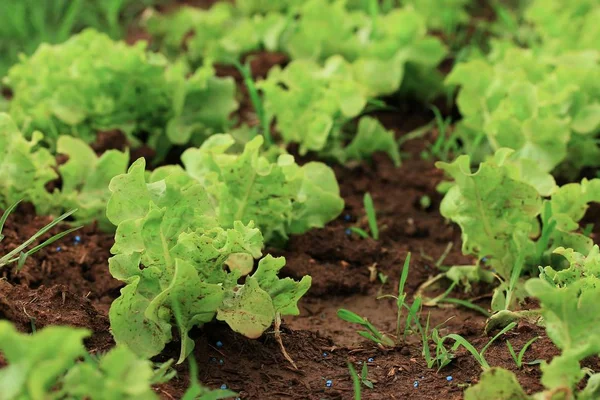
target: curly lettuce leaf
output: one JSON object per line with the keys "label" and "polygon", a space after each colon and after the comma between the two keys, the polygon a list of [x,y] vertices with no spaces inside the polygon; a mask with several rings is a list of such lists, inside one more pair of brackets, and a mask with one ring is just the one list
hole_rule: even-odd
{"label": "curly lettuce leaf", "polygon": [[[173,58],[179,57],[184,47],[189,61],[194,65],[200,65],[203,61],[208,60],[229,64],[237,60],[246,53],[264,48],[268,50],[277,50],[279,39],[287,24],[285,16],[272,10],[267,10],[263,7],[264,14],[257,14],[256,6],[246,1],[242,8],[226,2],[219,2],[207,10],[191,7],[181,7],[171,14],[165,14],[153,12],[146,21],[146,26],[149,32],[159,44],[161,51]],[[276,8],[276,2],[270,2],[270,8]]]}
{"label": "curly lettuce leaf", "polygon": [[573,387],[586,375],[581,369],[579,362],[588,356],[600,354],[600,305],[597,300],[600,295],[600,279],[594,276],[588,276],[575,281],[564,287],[558,287],[542,279],[532,279],[526,282],[526,288],[531,295],[539,299],[541,304],[541,313],[544,318],[547,333],[550,338],[561,351],[561,355],[556,357],[548,364],[542,364],[542,383],[549,389],[554,389],[560,387]]}
{"label": "curly lettuce leaf", "polygon": [[151,362],[145,359],[141,359],[125,346],[116,346],[98,360],[79,363],[69,370],[64,378],[63,391],[74,398],[92,398],[100,400],[158,399],[158,395],[154,391],[151,386],[153,382],[155,373]]}
{"label": "curly lettuce leaf", "polygon": [[542,208],[542,199],[536,187],[524,180],[519,168],[514,167],[514,152],[508,149],[500,149],[493,158],[481,164],[476,172],[471,172],[469,156],[460,156],[452,164],[439,162],[435,165],[442,169],[454,179],[455,183],[446,194],[440,206],[440,211],[443,216],[450,219],[461,227],[463,244],[462,249],[464,254],[474,254],[481,258],[485,256],[489,258],[491,264],[504,279],[508,280],[519,255],[523,256],[522,260],[535,255],[535,245],[529,237],[537,232],[537,218]]}
{"label": "curly lettuce leaf", "polygon": [[584,166],[597,166],[600,149],[592,138],[599,132],[600,126],[598,107],[600,88],[596,83],[600,75],[597,53],[583,51],[555,54],[544,49],[522,49],[505,42],[494,42],[492,51],[486,59],[476,59],[458,64],[446,78],[446,84],[460,86],[457,102],[463,118],[459,132],[468,149],[473,152],[489,147],[492,152],[504,146],[514,149],[521,158],[535,161],[547,172],[557,169],[562,175],[573,176]]}
{"label": "curly lettuce leaf", "polygon": [[379,151],[387,153],[396,167],[401,164],[400,154],[393,130],[387,130],[377,119],[370,117],[362,117],[359,122],[356,135],[348,145],[343,150],[342,160],[359,160],[366,159],[374,153]]}
{"label": "curly lettuce leaf", "polygon": [[[254,259],[261,258],[264,237],[251,221],[244,223],[236,219],[228,226],[221,225],[219,214],[220,203],[210,196],[206,187],[215,176],[200,181],[177,166],[162,167],[146,175],[144,159],[139,159],[129,169],[127,173],[114,178],[109,186],[112,194],[107,207],[107,216],[117,227],[114,246],[111,251],[114,255],[109,261],[111,275],[126,283],[119,298],[114,301],[109,312],[113,334],[117,343],[127,344],[136,354],[148,357],[158,354],[172,338],[172,328],[176,326],[182,339],[179,362],[183,361],[195,346],[187,334],[191,329],[217,318],[226,322],[235,330],[249,337],[258,337],[270,326],[277,313],[286,314],[298,313],[294,305],[310,285],[310,277],[297,283],[292,280],[279,280],[275,275],[283,265],[280,259],[264,258],[260,263],[256,273],[246,278],[244,285],[238,283],[238,279],[252,271]],[[198,171],[203,174],[229,158],[242,160],[241,166],[250,159],[259,160],[253,149],[248,151],[247,157],[223,154],[213,148],[217,161],[207,152],[198,154],[208,163],[200,163]],[[231,144],[229,136],[217,135],[211,138],[215,148],[225,151]],[[250,184],[248,194],[252,196],[256,187]],[[267,161],[262,159],[263,168]]]}
{"label": "curly lettuce leaf", "polygon": [[99,227],[104,231],[109,231],[113,229],[113,225],[109,222],[105,215],[106,204],[110,196],[108,186],[112,178],[126,171],[129,161],[128,151],[108,150],[98,157],[90,147],[81,140],[67,136],[60,136],[57,143],[57,152],[69,156],[68,162],[58,167],[62,183],[60,191],[56,190],[53,195],[57,211],[66,210],[77,208],[78,210],[74,217],[78,223],[88,224],[95,220],[99,222]]}
{"label": "curly lettuce leaf", "polygon": [[48,150],[38,145],[43,137],[41,133],[36,132],[30,141],[24,138],[14,122],[8,114],[0,113],[0,174],[2,178],[0,182],[0,208],[4,209],[18,201],[22,200],[31,201],[36,207],[36,211],[41,215],[50,213],[50,194],[45,190],[45,185],[56,178],[58,174],[52,169],[55,165],[55,159]]}
{"label": "curly lettuce leaf", "polygon": [[5,82],[15,94],[10,103],[10,113],[28,137],[37,129],[45,133],[45,142],[53,148],[59,135],[69,135],[90,143],[96,138],[96,132],[117,129],[125,133],[132,144],[137,145],[143,136],[163,157],[171,144],[185,144],[193,136],[209,134],[227,128],[229,114],[237,108],[234,79],[217,79],[211,66],[201,68],[187,79],[188,71],[183,63],[170,65],[164,56],[146,51],[146,43],[138,42],[133,46],[111,40],[108,36],[92,30],[86,30],[59,45],[42,45],[32,56],[24,58],[10,70]]}
{"label": "curly lettuce leaf", "polygon": [[75,364],[76,360],[87,353],[82,340],[92,334],[88,330],[70,327],[54,326],[44,328],[32,335],[24,334],[17,331],[12,324],[7,321],[0,321],[0,351],[9,365],[4,368],[0,369],[0,392],[5,400],[22,399],[36,399],[49,398],[59,378],[70,368]]}
{"label": "curly lettuce leaf", "polygon": [[464,400],[486,400],[490,399],[499,400],[529,400],[532,398],[526,394],[522,388],[514,373],[499,367],[493,367],[483,372],[478,383],[470,387],[464,392]]}
{"label": "curly lettuce leaf", "polygon": [[235,143],[231,135],[213,135],[199,149],[188,149],[182,156],[182,161],[187,172],[199,182],[203,184],[217,206],[218,220],[221,227],[232,227],[237,220],[247,225],[251,220],[255,222],[267,241],[277,238],[287,238],[289,234],[299,234],[316,227],[322,227],[340,214],[343,208],[343,201],[339,195],[339,187],[332,170],[322,163],[312,162],[301,167],[296,164],[292,156],[285,154],[279,155],[276,162],[271,162],[260,153],[263,142],[262,136],[257,136],[246,144],[242,155],[225,153]]}

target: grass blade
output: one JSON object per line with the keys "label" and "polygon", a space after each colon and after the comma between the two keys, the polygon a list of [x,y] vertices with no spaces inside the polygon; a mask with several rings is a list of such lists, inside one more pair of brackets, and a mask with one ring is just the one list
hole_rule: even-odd
{"label": "grass blade", "polygon": [[371,195],[367,192],[364,196],[363,202],[364,202],[365,211],[367,216],[369,226],[373,239],[378,240],[379,238],[379,230],[377,224],[377,220],[375,207]]}
{"label": "grass blade", "polygon": [[359,377],[352,363],[347,363],[353,383],[354,393],[354,400],[361,400],[361,382]]}

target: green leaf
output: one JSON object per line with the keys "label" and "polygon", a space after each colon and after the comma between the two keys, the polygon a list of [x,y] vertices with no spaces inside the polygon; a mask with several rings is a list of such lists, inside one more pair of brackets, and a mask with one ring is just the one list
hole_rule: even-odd
{"label": "green leaf", "polygon": [[57,152],[68,156],[68,162],[58,167],[63,186],[60,191],[54,193],[54,201],[58,203],[62,209],[71,208],[77,208],[78,212],[75,216],[76,221],[87,224],[95,219],[99,221],[100,228],[106,231],[114,228],[105,215],[105,207],[110,197],[109,184],[112,178],[126,171],[129,160],[129,153],[115,150],[108,150],[98,158],[89,146],[79,139],[67,136],[60,136],[57,143]]}
{"label": "green leaf", "polygon": [[22,200],[31,201],[36,207],[36,211],[42,215],[51,212],[51,195],[45,190],[45,185],[57,177],[53,169],[55,162],[54,158],[49,151],[36,145],[42,139],[42,135],[38,133],[29,141],[24,138],[9,115],[0,112],[0,174],[2,178],[0,182],[0,208],[4,209],[18,201]]}
{"label": "green leaf", "polygon": [[270,296],[273,302],[274,311],[283,315],[299,315],[299,310],[297,304],[300,299],[308,290],[311,284],[311,276],[304,276],[299,283],[290,278],[279,279],[277,275],[281,268],[285,267],[285,258],[281,257],[275,258],[268,254],[266,257],[260,260],[256,272],[251,276],[257,280],[259,286],[265,290]]}
{"label": "green leaf", "polygon": [[377,119],[369,117],[362,117],[359,122],[357,133],[348,146],[344,148],[344,160],[361,160],[367,158],[377,151],[382,151],[387,153],[394,163],[395,166],[399,166],[401,162],[399,150],[395,138],[393,130],[386,130]]}
{"label": "green leaf", "polygon": [[596,301],[600,293],[600,280],[594,276],[589,276],[573,282],[565,287],[559,288],[542,279],[531,279],[526,284],[526,288],[531,295],[539,299],[541,306],[541,313],[544,319],[548,336],[562,352],[560,356],[555,357],[550,364],[542,364],[543,373],[542,382],[547,388],[551,389],[563,386],[572,387],[580,381],[584,375],[580,368],[579,361],[589,356],[600,353],[600,304]]}
{"label": "green leaf", "polygon": [[87,330],[68,327],[51,326],[38,331],[33,335],[19,333],[9,321],[0,321],[0,351],[4,356],[8,364],[5,368],[0,369],[0,391],[5,399],[36,399],[49,398],[59,378],[70,368],[74,365],[77,359],[86,353],[82,340],[92,334]]}
{"label": "green leaf", "polygon": [[250,338],[259,338],[265,330],[270,327],[275,317],[275,308],[268,293],[261,288],[256,278],[252,277],[248,277],[243,287],[224,300],[222,305],[217,312],[217,319],[226,322],[233,330]]}
{"label": "green leaf", "polygon": [[65,375],[63,391],[70,396],[78,398],[92,398],[101,400],[150,399],[159,399],[151,386],[154,374],[152,363],[147,360],[138,358],[135,354],[125,347],[117,346],[102,356],[97,363],[90,360],[76,365]]}
{"label": "green leaf", "polygon": [[586,106],[582,109],[575,115],[574,119],[571,124],[571,128],[576,132],[582,134],[587,134],[596,132],[600,126],[600,103],[595,103]]}
{"label": "green leaf", "polygon": [[526,257],[534,253],[533,242],[527,237],[536,230],[536,218],[541,210],[541,198],[536,189],[516,176],[517,169],[511,168],[510,152],[504,149],[497,152],[494,159],[480,164],[479,169],[471,173],[469,156],[461,156],[451,164],[438,162],[436,166],[445,170],[456,182],[443,199],[440,208],[441,214],[455,222],[461,227],[463,243],[463,253],[489,257],[492,265],[504,279],[508,280],[520,252]]}
{"label": "green leaf", "polygon": [[323,163],[311,162],[299,168],[292,156],[285,154],[279,155],[275,164],[260,153],[263,140],[262,136],[257,136],[245,145],[244,152],[239,155],[225,153],[234,142],[230,135],[214,135],[198,149],[188,149],[182,156],[182,160],[188,174],[204,185],[214,204],[218,205],[217,212],[219,223],[225,227],[232,227],[236,220],[246,224],[254,220],[268,242],[275,238],[287,238],[289,234],[301,234],[312,228],[321,227],[338,216],[343,208],[343,201],[339,195],[339,187],[332,170]]}
{"label": "green leaf", "polygon": [[465,392],[465,400],[487,400],[491,399],[498,400],[525,400],[532,399],[524,391],[513,373],[505,369],[497,367],[493,367],[483,372],[481,376],[478,384],[469,388]]}

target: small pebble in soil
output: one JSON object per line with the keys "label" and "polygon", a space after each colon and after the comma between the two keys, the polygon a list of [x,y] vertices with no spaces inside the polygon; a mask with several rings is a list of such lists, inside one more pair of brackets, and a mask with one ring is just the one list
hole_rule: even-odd
{"label": "small pebble in soil", "polygon": [[415,388],[417,388],[419,386],[419,382],[418,381],[414,381],[413,386]]}
{"label": "small pebble in soil", "polygon": [[223,343],[221,341],[217,341],[216,343],[216,347],[219,348],[223,347]]}
{"label": "small pebble in soil", "polygon": [[333,385],[333,384],[332,380],[327,380],[326,383],[326,387],[332,387]]}
{"label": "small pebble in soil", "polygon": [[225,390],[229,388],[227,386],[226,384],[222,384],[220,388],[221,390]]}
{"label": "small pebble in soil", "polygon": [[219,360],[219,364],[222,365],[224,364],[224,360],[220,359]]}
{"label": "small pebble in soil", "polygon": [[345,232],[345,234],[349,236],[349,235],[353,234],[352,233],[351,229],[346,229]]}
{"label": "small pebble in soil", "polygon": [[327,352],[323,352],[322,356],[324,357],[328,357],[329,354]]}
{"label": "small pebble in soil", "polygon": [[447,376],[446,379],[448,382],[452,381],[453,379],[453,377],[451,376]]}
{"label": "small pebble in soil", "polygon": [[215,357],[211,357],[213,358],[210,358],[210,362],[216,363],[217,361]]}
{"label": "small pebble in soil", "polygon": [[61,247],[59,246],[56,247],[56,252],[60,252],[61,251]]}
{"label": "small pebble in soil", "polygon": [[344,220],[348,222],[351,221],[352,218],[350,214],[345,214],[344,216]]}
{"label": "small pebble in soil", "polygon": [[370,363],[374,362],[374,358],[372,356],[370,359],[369,357],[367,361]]}
{"label": "small pebble in soil", "polygon": [[74,237],[74,242],[77,244],[81,242],[81,237],[78,235]]}

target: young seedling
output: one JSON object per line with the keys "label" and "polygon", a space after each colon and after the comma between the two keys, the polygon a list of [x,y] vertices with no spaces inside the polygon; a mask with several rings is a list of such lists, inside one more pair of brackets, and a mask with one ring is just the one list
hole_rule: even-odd
{"label": "young seedling", "polygon": [[378,228],[376,212],[374,204],[371,196],[368,192],[364,194],[363,202],[368,222],[370,232],[370,236],[366,231],[358,227],[354,227],[348,228],[353,232],[357,234],[363,238],[367,238],[371,237],[375,240],[379,240],[379,228]]}
{"label": "young seedling", "polygon": [[361,400],[361,380],[358,375],[352,363],[348,362],[348,366],[353,383],[354,393],[354,400]]}
{"label": "young seedling", "polygon": [[515,352],[513,347],[509,341],[507,339],[506,344],[511,355],[516,364],[519,369],[522,368],[524,355],[527,350],[535,341],[539,339],[539,336],[533,338],[526,343],[521,350],[518,355]]}
{"label": "young seedling", "polygon": [[347,322],[361,325],[361,326],[367,330],[363,331],[356,332],[361,336],[374,342],[381,348],[385,346],[390,347],[395,347],[395,342],[391,338],[382,333],[366,319],[348,310],[344,309],[339,309],[337,313],[338,317]]}
{"label": "young seedling", "polygon": [[452,354],[461,346],[462,346],[471,353],[475,360],[479,363],[483,370],[486,370],[490,368],[489,363],[485,360],[484,354],[494,341],[504,334],[512,329],[517,325],[515,321],[509,324],[497,334],[483,347],[481,351],[477,351],[477,350],[470,342],[460,335],[456,334],[450,334],[442,338],[440,345],[443,346],[444,341],[447,339],[451,339],[455,341],[455,342],[450,351]]}
{"label": "young seedling", "polygon": [[265,140],[265,144],[269,147],[274,143],[272,136],[271,136],[269,119],[267,118],[263,103],[252,75],[250,64],[248,61],[244,66],[236,59],[231,60],[233,64],[238,70],[242,76],[248,91],[250,99],[260,124],[260,130]]}
{"label": "young seedling", "polygon": [[397,313],[396,330],[395,334],[396,340],[396,345],[400,344],[401,340],[402,321],[403,307],[406,307],[409,311],[404,330],[404,334],[402,336],[402,340],[404,340],[410,325],[410,322],[416,318],[416,314],[420,308],[421,302],[420,298],[416,299],[412,306],[408,306],[405,301],[407,295],[404,290],[404,288],[408,276],[411,254],[409,251],[404,263],[398,287],[398,292],[397,296],[391,295],[385,295],[377,298],[392,298],[396,300]]}
{"label": "young seedling", "polygon": [[367,363],[363,363],[360,380],[362,384],[369,388],[369,389],[373,389],[373,384],[368,378],[368,368]]}
{"label": "young seedling", "polygon": [[[27,240],[16,248],[0,258],[0,268],[17,261],[17,267],[18,269],[22,268],[28,256],[51,244],[65,236],[81,228],[81,226],[72,228],[57,234],[44,241],[44,242],[26,251],[23,251],[36,240],[77,211],[77,208],[63,214],[39,230]],[[20,202],[20,201],[10,206],[4,213],[0,219],[0,242],[4,239],[2,232],[4,225],[9,215],[13,212]]]}

